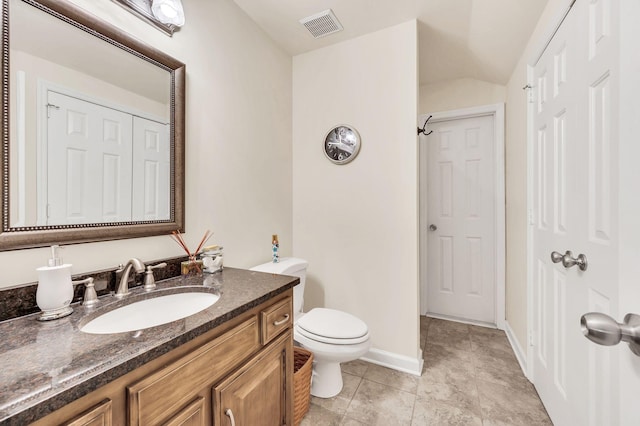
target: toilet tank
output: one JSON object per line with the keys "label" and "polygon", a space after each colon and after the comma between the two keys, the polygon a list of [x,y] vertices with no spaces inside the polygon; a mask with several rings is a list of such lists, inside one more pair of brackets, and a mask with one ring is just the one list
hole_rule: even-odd
{"label": "toilet tank", "polygon": [[306,271],[309,263],[306,260],[297,258],[281,258],[279,262],[276,263],[270,262],[255,266],[250,270],[255,271],[286,275],[300,277],[300,283],[294,287],[294,307],[293,305],[294,314],[302,311],[304,300],[304,292],[306,276]]}

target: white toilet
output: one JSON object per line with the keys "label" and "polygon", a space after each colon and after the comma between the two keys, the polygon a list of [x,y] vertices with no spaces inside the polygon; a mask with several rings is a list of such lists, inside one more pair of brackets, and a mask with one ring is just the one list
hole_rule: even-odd
{"label": "white toilet", "polygon": [[315,308],[307,313],[302,313],[306,273],[308,262],[302,259],[294,258],[283,258],[277,263],[267,263],[251,268],[251,270],[300,277],[300,283],[294,287],[293,305],[294,315],[294,340],[296,344],[314,353],[313,376],[311,390],[312,395],[323,398],[329,398],[339,394],[343,386],[340,363],[354,360],[366,354],[370,347],[369,333],[367,325],[357,317],[341,311],[324,308]]}

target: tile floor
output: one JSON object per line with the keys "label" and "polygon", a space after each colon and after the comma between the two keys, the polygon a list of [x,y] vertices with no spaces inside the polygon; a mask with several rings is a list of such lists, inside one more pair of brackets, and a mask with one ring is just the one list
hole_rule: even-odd
{"label": "tile floor", "polygon": [[552,425],[550,420],[532,384],[525,378],[503,331],[436,319],[421,317],[421,343],[425,361],[421,378],[358,360],[342,365],[344,388],[335,398],[323,399],[312,397],[309,411],[302,422],[302,426],[348,426],[365,425],[369,426],[440,425]]}

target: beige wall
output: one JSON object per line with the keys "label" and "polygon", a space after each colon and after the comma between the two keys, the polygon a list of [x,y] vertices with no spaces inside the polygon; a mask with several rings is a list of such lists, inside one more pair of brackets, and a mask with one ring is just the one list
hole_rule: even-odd
{"label": "beige wall", "polygon": [[438,82],[420,86],[419,103],[419,114],[423,114],[460,109],[470,107],[500,103],[504,103],[506,99],[506,90],[505,86],[495,84],[470,78],[465,78]]}
{"label": "beige wall", "polygon": [[[293,67],[293,222],[295,255],[309,260],[305,308],[323,306],[347,311],[363,319],[370,327],[372,348],[415,359],[419,351],[418,306],[418,206],[417,199],[418,165],[415,123],[417,112],[417,33],[415,20],[406,23],[294,57]],[[321,150],[326,133],[336,124],[350,124],[360,132],[362,144],[358,157],[350,163],[340,166],[329,163]]]}
{"label": "beige wall", "polygon": [[570,0],[549,0],[547,5],[507,85],[506,122],[506,213],[507,230],[506,253],[506,313],[507,321],[522,349],[526,351],[528,323],[527,318],[527,105],[526,92],[522,89],[527,83],[527,64],[534,60],[551,34],[560,13],[567,8]]}
{"label": "beige wall", "polygon": [[[269,260],[271,234],[279,233],[282,255],[292,254],[291,86],[291,57],[281,50],[230,0],[207,1],[183,0],[187,21],[186,26],[171,38],[150,26],[112,2],[96,2],[92,0],[72,0],[77,5],[114,24],[141,40],[179,59],[187,64],[186,147],[186,241],[194,246],[208,228],[216,233],[211,241],[225,246],[225,263],[230,266],[248,267]],[[178,246],[167,236],[145,238],[67,246],[63,253],[65,262],[73,263],[73,274],[115,266],[134,256],[147,260],[182,254]],[[0,262],[3,272],[0,278],[0,288],[37,281],[35,268],[47,264],[48,249],[41,249],[0,252]]]}

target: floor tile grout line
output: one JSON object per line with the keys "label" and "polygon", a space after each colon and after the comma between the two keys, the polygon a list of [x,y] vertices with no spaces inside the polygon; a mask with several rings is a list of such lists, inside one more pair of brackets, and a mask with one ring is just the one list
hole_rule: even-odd
{"label": "floor tile grout line", "polygon": [[[477,398],[478,409],[479,409],[481,423],[484,425],[485,423],[485,416],[481,400],[480,390],[478,384],[478,378],[477,369],[478,367],[476,363],[474,363],[474,375],[473,380],[476,392]],[[469,340],[472,340],[471,336]]]}
{"label": "floor tile grout line", "polygon": [[349,403],[348,403],[343,416],[341,422],[344,422],[344,418],[345,419],[350,408],[354,398],[361,386],[363,381],[364,381],[364,374],[366,374],[366,370],[370,367],[367,366],[362,376],[359,377],[359,381],[357,386],[350,399],[349,398]]}

